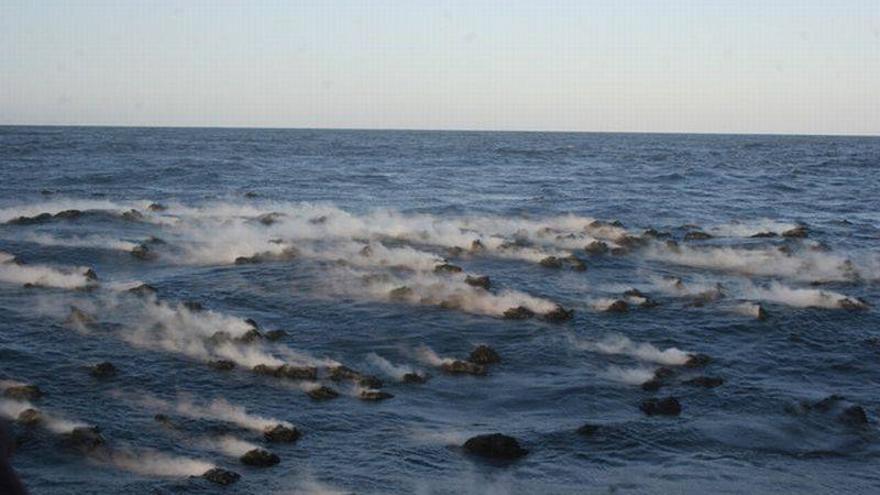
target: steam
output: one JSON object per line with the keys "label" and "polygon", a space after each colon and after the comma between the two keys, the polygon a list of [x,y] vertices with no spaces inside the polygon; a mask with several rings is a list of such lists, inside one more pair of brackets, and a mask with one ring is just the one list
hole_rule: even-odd
{"label": "steam", "polygon": [[644,361],[665,365],[683,365],[689,360],[689,353],[673,347],[662,350],[649,343],[637,343],[622,335],[617,334],[607,336],[603,339],[595,342],[573,340],[575,348],[611,355],[626,355]]}
{"label": "steam", "polygon": [[816,289],[792,288],[773,281],[767,288],[748,284],[743,288],[743,294],[748,298],[783,304],[789,306],[804,308],[813,307],[817,308],[840,309],[844,301],[853,301],[845,295],[836,292]]}
{"label": "steam", "polygon": [[432,349],[425,345],[421,345],[415,349],[415,356],[421,361],[432,366],[439,367],[445,364],[449,364],[455,361],[453,358],[441,357],[435,353]]}
{"label": "steam", "polygon": [[654,377],[654,369],[644,367],[626,368],[615,366],[611,366],[602,374],[605,378],[630,385],[640,385],[650,380]]}
{"label": "steam", "polygon": [[198,441],[202,448],[219,452],[232,457],[239,457],[252,450],[259,448],[259,446],[254,444],[229,435],[225,435],[217,438],[205,438]]}
{"label": "steam", "polygon": [[406,374],[415,372],[411,367],[403,365],[394,365],[386,359],[374,353],[370,353],[367,357],[367,360],[374,366],[382,371],[386,375],[392,377],[400,382]]}
{"label": "steam", "polygon": [[[41,424],[53,433],[60,434],[70,433],[75,428],[88,426],[87,424],[75,421],[71,421],[63,418],[40,411],[42,422]],[[37,409],[33,405],[26,401],[0,399],[0,415],[11,420],[16,420],[23,411],[30,409]]]}
{"label": "steam", "polygon": [[137,243],[116,239],[111,237],[95,235],[76,237],[58,237],[43,233],[30,233],[22,237],[22,240],[48,246],[82,247],[112,249],[124,251],[130,251],[138,245]]}
{"label": "steam", "polygon": [[216,399],[205,404],[199,404],[186,397],[179,398],[177,402],[173,403],[152,397],[147,397],[137,400],[145,406],[165,411],[172,411],[183,416],[195,419],[211,419],[234,424],[243,428],[262,433],[265,430],[280,424],[289,428],[293,425],[288,422],[249,413],[244,407],[235,405],[221,398]]}
{"label": "steam", "polygon": [[200,476],[216,466],[212,463],[185,457],[173,456],[150,450],[140,449],[142,450],[116,449],[94,453],[96,460],[113,466],[119,469],[146,476],[177,478],[196,476]]}
{"label": "steam", "polygon": [[[3,261],[0,265],[0,282],[22,285],[28,284],[36,286],[50,287],[68,289],[84,288],[94,283],[85,276],[86,267],[60,269],[44,265],[20,265]],[[11,261],[10,255],[3,253],[3,258]]]}
{"label": "steam", "polygon": [[719,225],[708,228],[707,231],[715,236],[722,237],[750,237],[756,234],[765,233],[774,233],[778,234],[798,227],[798,224],[787,222],[782,222],[771,219],[758,219],[749,221],[733,222]]}

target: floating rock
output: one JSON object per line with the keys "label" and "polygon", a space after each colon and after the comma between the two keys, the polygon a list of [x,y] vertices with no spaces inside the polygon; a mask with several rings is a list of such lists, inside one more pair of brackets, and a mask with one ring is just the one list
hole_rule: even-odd
{"label": "floating rock", "polygon": [[29,384],[27,385],[18,385],[9,387],[4,390],[4,397],[16,400],[35,400],[42,397],[43,393],[38,386]]}
{"label": "floating rock", "polygon": [[263,433],[265,440],[272,442],[295,442],[300,437],[300,433],[298,429],[294,427],[290,427],[280,424],[266,429]]}
{"label": "floating rock", "polygon": [[602,241],[593,241],[584,248],[587,253],[593,255],[599,255],[607,253],[609,250],[608,244]]}
{"label": "floating rock", "polygon": [[476,287],[482,288],[486,290],[490,290],[491,282],[489,276],[466,276],[465,283],[471,286]]}
{"label": "floating rock", "polygon": [[606,307],[603,311],[610,313],[626,313],[629,309],[629,305],[626,301],[618,299],[613,302]]}
{"label": "floating rock", "polygon": [[261,467],[267,467],[276,465],[280,462],[280,458],[275,454],[263,449],[257,448],[247,452],[240,457],[240,461],[245,465]]}
{"label": "floating rock", "polygon": [[308,391],[307,394],[309,397],[315,400],[327,400],[337,398],[339,394],[334,390],[328,387],[324,386],[319,386]]}
{"label": "floating rock", "polygon": [[236,482],[240,479],[240,474],[220,468],[215,467],[202,474],[203,478],[211,482],[221,485],[226,486]]}
{"label": "floating rock", "polygon": [[673,397],[668,397],[660,399],[653,398],[643,401],[640,406],[640,410],[650,416],[657,415],[678,416],[681,412],[681,406],[678,400]]}
{"label": "floating rock", "polygon": [[426,374],[421,374],[414,372],[410,372],[404,374],[401,379],[402,382],[408,384],[422,384],[427,382],[430,376]]}
{"label": "floating rock", "polygon": [[563,264],[561,260],[554,256],[549,256],[544,258],[539,262],[540,266],[547,268],[552,268],[556,269],[561,268]]}
{"label": "floating rock", "polygon": [[698,368],[707,366],[711,361],[711,357],[705,354],[699,353],[694,354],[689,354],[688,359],[684,364],[685,367],[690,368]]}
{"label": "floating rock", "polygon": [[443,263],[434,267],[434,273],[442,274],[443,273],[458,273],[462,272],[462,268],[458,266],[447,263]]}
{"label": "floating rock", "polygon": [[529,309],[523,306],[518,306],[518,307],[507,309],[503,314],[503,319],[516,320],[523,320],[528,319],[534,317],[535,313]]}
{"label": "floating rock", "polygon": [[267,332],[264,335],[267,340],[272,341],[277,341],[287,336],[287,333],[283,330],[271,330]]}
{"label": "floating rock", "polygon": [[405,300],[411,297],[414,293],[412,289],[406,286],[402,286],[391,290],[389,293],[390,300],[399,301]]}
{"label": "floating rock", "polygon": [[28,427],[33,427],[38,425],[43,422],[43,417],[41,413],[37,410],[32,408],[28,408],[21,412],[17,417],[16,421],[21,424]]}
{"label": "floating rock", "polygon": [[138,296],[143,297],[152,296],[157,294],[157,290],[153,286],[146,284],[142,284],[138,286],[130,289],[129,288],[128,292]]}
{"label": "floating rock", "polygon": [[99,428],[95,426],[82,426],[80,427],[76,427],[67,434],[66,440],[71,444],[79,448],[86,450],[93,450],[105,443],[105,439],[101,434]]}
{"label": "floating rock", "polygon": [[599,425],[591,424],[588,423],[583,425],[576,430],[576,433],[583,436],[591,436],[597,433],[600,429]]}
{"label": "floating rock", "polygon": [[147,210],[151,212],[162,212],[167,210],[167,208],[164,204],[154,202],[147,206]]}
{"label": "floating rock", "polygon": [[440,367],[444,372],[452,374],[468,374],[480,376],[486,375],[487,369],[485,366],[465,361],[455,360],[454,361],[442,363]]}
{"label": "floating rock", "polygon": [[713,238],[710,234],[700,231],[691,231],[686,233],[684,237],[684,241],[703,240],[707,240]]}
{"label": "floating rock", "polygon": [[707,388],[714,388],[723,385],[724,381],[722,378],[716,377],[701,376],[682,382],[687,385],[697,386]]}
{"label": "floating rock", "polygon": [[557,305],[556,308],[548,312],[543,315],[543,319],[547,321],[557,323],[566,321],[571,320],[574,316],[574,310],[567,310],[561,306]]}
{"label": "floating rock", "polygon": [[148,246],[143,243],[134,247],[130,252],[131,255],[136,258],[144,261],[148,261],[157,259],[158,255]]}
{"label": "floating rock", "polygon": [[470,362],[480,365],[486,365],[498,363],[501,361],[500,355],[492,348],[486,345],[480,345],[473,349],[468,358]]}
{"label": "floating rock", "polygon": [[481,435],[470,438],[465,442],[463,447],[468,453],[488,458],[499,459],[515,459],[526,455],[528,451],[521,447],[518,441],[512,437],[498,433]]}
{"label": "floating rock", "polygon": [[119,372],[116,366],[109,362],[102,362],[95,365],[90,368],[90,373],[93,377],[100,378],[106,378],[114,376]]}
{"label": "floating rock", "polygon": [[361,400],[370,401],[379,401],[395,397],[391,394],[383,391],[370,389],[371,390],[364,390],[360,392],[359,397]]}
{"label": "floating rock", "polygon": [[775,232],[767,231],[769,232],[762,232],[756,233],[750,236],[752,238],[773,238],[778,236],[779,235]]}
{"label": "floating rock", "polygon": [[808,236],[809,232],[806,226],[801,225],[791,229],[783,232],[781,236],[788,238],[805,238]]}
{"label": "floating rock", "polygon": [[223,371],[229,371],[235,369],[236,363],[232,361],[228,360],[224,360],[214,360],[207,362],[208,366],[216,370]]}

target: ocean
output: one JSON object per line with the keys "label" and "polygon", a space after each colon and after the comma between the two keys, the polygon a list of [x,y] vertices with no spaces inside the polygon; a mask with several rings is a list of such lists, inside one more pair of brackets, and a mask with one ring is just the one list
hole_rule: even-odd
{"label": "ocean", "polygon": [[[283,494],[877,493],[880,488],[880,365],[880,138],[716,135],[70,127],[0,127],[0,389],[0,418],[17,446],[11,462],[32,494],[252,493]],[[462,447],[469,437],[497,432],[514,437],[527,454],[515,459],[486,458]],[[270,467],[245,465],[239,458],[255,448],[270,451],[281,461]],[[474,366],[465,362],[478,344],[493,347],[501,362]],[[216,467],[240,474],[238,481],[221,487],[201,475]],[[265,431],[279,424],[300,433],[294,442],[271,442]],[[646,400],[676,398],[681,412],[653,414]],[[15,394],[24,383],[38,386],[43,396]],[[29,425],[20,415],[31,408],[41,419]],[[454,373],[456,360],[471,373]],[[100,374],[102,361],[116,370]]]}

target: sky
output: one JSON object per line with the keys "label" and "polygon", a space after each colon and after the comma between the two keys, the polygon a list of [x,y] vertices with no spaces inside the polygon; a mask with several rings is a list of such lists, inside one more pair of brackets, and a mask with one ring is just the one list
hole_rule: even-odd
{"label": "sky", "polygon": [[29,124],[594,131],[822,134],[880,134],[880,0],[547,1],[531,0],[371,0],[270,1],[2,0],[0,4],[0,124]]}

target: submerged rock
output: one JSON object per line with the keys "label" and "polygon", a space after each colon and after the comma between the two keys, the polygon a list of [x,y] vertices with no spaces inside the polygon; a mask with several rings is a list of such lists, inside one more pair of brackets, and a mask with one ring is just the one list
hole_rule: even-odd
{"label": "submerged rock", "polygon": [[431,375],[424,374],[420,374],[415,372],[410,372],[404,374],[401,378],[401,382],[408,384],[422,384],[427,382]]}
{"label": "submerged rock", "polygon": [[708,365],[711,361],[711,357],[705,354],[699,353],[694,354],[689,354],[687,360],[684,364],[685,367],[690,368],[695,368],[704,367]]}
{"label": "submerged rock", "polygon": [[608,252],[609,248],[608,244],[602,241],[593,241],[583,249],[589,254],[596,255],[604,254]]}
{"label": "submerged rock", "polygon": [[464,443],[463,447],[468,453],[488,458],[509,460],[519,458],[526,455],[528,451],[520,446],[518,440],[512,437],[498,433],[480,435],[470,438]]}
{"label": "submerged rock", "polygon": [[137,296],[142,297],[152,296],[157,294],[157,290],[153,286],[146,284],[142,284],[138,286],[127,290],[128,292]]}
{"label": "submerged rock", "polygon": [[561,260],[554,256],[548,256],[539,261],[540,266],[547,268],[552,268],[556,269],[561,268],[563,264]]}
{"label": "submerged rock", "polygon": [[463,271],[461,267],[447,263],[443,263],[434,267],[434,273],[440,274],[447,273],[459,273]]}
{"label": "submerged rock", "polygon": [[834,413],[838,421],[843,424],[850,427],[862,427],[868,424],[868,418],[866,412],[862,406],[850,403],[845,397],[835,394],[815,402],[803,401],[800,404],[800,411],[794,412],[805,412],[816,411],[822,413]]}
{"label": "submerged rock", "polygon": [[583,425],[576,430],[576,433],[583,436],[591,436],[597,433],[600,429],[599,425],[591,424],[588,423]]}
{"label": "submerged rock", "polygon": [[35,385],[28,384],[26,385],[18,385],[9,387],[4,390],[4,397],[16,400],[35,400],[42,397],[43,393],[39,387]]}
{"label": "submerged rock", "polygon": [[808,236],[809,232],[806,226],[801,225],[796,227],[789,230],[783,232],[781,236],[788,238],[805,238]]}
{"label": "submerged rock", "polygon": [[501,360],[500,355],[492,348],[486,345],[480,345],[472,350],[468,358],[470,362],[480,365],[485,365],[499,363]]}
{"label": "submerged rock", "polygon": [[99,428],[95,426],[82,426],[73,428],[66,436],[67,442],[76,447],[86,450],[92,450],[106,443],[104,438],[101,434]]}
{"label": "submerged rock", "polygon": [[171,420],[167,415],[163,414],[156,414],[154,417],[154,421],[155,421],[163,426],[170,428],[174,428]]}
{"label": "submerged rock", "polygon": [[160,203],[154,202],[147,206],[147,210],[151,212],[162,212],[167,210],[166,206]]}
{"label": "submerged rock", "polygon": [[32,408],[28,408],[23,411],[17,416],[16,421],[21,424],[27,427],[33,427],[38,425],[42,423],[43,417],[41,413],[37,410]]}
{"label": "submerged rock", "polygon": [[613,313],[626,313],[629,309],[629,305],[626,301],[618,299],[613,302],[607,306],[604,310],[604,312]]}
{"label": "submerged rock", "polygon": [[315,400],[327,400],[336,398],[340,395],[336,391],[328,387],[324,386],[320,386],[307,391],[307,395],[311,398]]}
{"label": "submerged rock", "polygon": [[263,435],[266,440],[272,442],[295,442],[301,435],[298,429],[294,427],[290,427],[280,424],[278,424],[263,431]]}
{"label": "submerged rock", "polygon": [[557,323],[566,321],[571,320],[574,316],[574,309],[567,310],[561,306],[557,305],[554,309],[548,312],[543,315],[543,319],[547,321]]}
{"label": "submerged rock", "polygon": [[240,478],[240,474],[224,469],[215,467],[202,474],[202,477],[210,482],[225,486],[237,482]]}
{"label": "submerged rock", "polygon": [[523,320],[528,319],[534,317],[535,313],[529,309],[523,306],[518,306],[518,307],[507,309],[503,314],[503,319],[516,320]]}
{"label": "submerged rock", "polygon": [[700,231],[690,231],[685,234],[684,239],[685,241],[700,240],[707,240],[713,238],[710,234]]}
{"label": "submerged rock", "polygon": [[147,245],[142,243],[134,247],[130,252],[132,256],[138,259],[146,261],[154,260],[158,258],[158,255]]}
{"label": "submerged rock", "polygon": [[263,449],[257,448],[247,452],[240,457],[240,461],[245,465],[261,467],[267,467],[276,465],[280,462],[280,458],[275,454]]}
{"label": "submerged rock", "polygon": [[485,366],[466,361],[454,360],[454,361],[442,363],[440,367],[444,372],[451,374],[468,374],[480,376],[486,375],[487,369]]}
{"label": "submerged rock", "polygon": [[653,398],[645,400],[640,404],[640,410],[647,415],[651,416],[656,415],[660,415],[675,416],[681,414],[681,406],[678,400],[673,397],[668,397],[660,399]]}
{"label": "submerged rock", "polygon": [[857,298],[851,298],[847,297],[839,300],[838,305],[843,309],[850,311],[857,311],[864,310],[868,309],[869,305],[864,300]]}
{"label": "submerged rock", "polygon": [[102,362],[95,365],[90,368],[90,372],[91,376],[98,378],[106,378],[114,376],[118,374],[118,370],[115,365],[109,362]]}
{"label": "submerged rock", "polygon": [[771,238],[776,237],[779,235],[775,232],[768,231],[766,232],[762,232],[756,233],[750,236],[752,238]]}
{"label": "submerged rock", "polygon": [[391,394],[383,391],[370,389],[371,390],[364,390],[360,392],[359,397],[361,400],[370,401],[379,401],[389,399],[395,397]]}
{"label": "submerged rock", "polygon": [[486,290],[489,290],[491,286],[491,282],[489,276],[466,276],[465,283],[470,286],[482,288]]}
{"label": "submerged rock", "polygon": [[208,366],[216,370],[223,371],[228,371],[233,370],[236,366],[235,362],[228,360],[224,360],[213,360],[208,362]]}
{"label": "submerged rock", "polygon": [[277,341],[287,336],[287,332],[283,330],[271,330],[265,333],[266,339],[270,341]]}
{"label": "submerged rock", "polygon": [[723,385],[724,381],[722,378],[716,377],[703,376],[699,376],[689,380],[682,382],[687,385],[697,386],[707,388],[714,388]]}
{"label": "submerged rock", "polygon": [[406,286],[402,286],[391,290],[389,294],[390,299],[396,301],[400,301],[408,299],[413,296],[414,292],[412,289]]}

